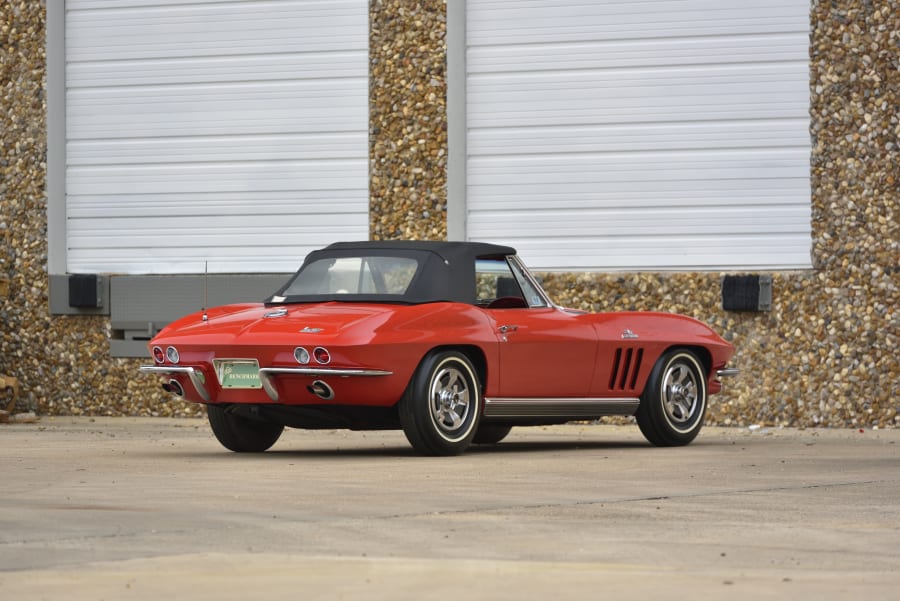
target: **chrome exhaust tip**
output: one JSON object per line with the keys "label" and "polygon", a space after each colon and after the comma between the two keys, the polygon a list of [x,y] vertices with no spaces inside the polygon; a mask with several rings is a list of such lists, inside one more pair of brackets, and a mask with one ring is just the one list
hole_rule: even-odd
{"label": "chrome exhaust tip", "polygon": [[174,394],[180,397],[184,397],[184,390],[180,383],[176,379],[171,379],[169,382],[162,384],[162,388],[167,392]]}
{"label": "chrome exhaust tip", "polygon": [[307,391],[324,400],[331,400],[334,398],[335,394],[332,388],[325,382],[321,380],[317,380],[307,387]]}

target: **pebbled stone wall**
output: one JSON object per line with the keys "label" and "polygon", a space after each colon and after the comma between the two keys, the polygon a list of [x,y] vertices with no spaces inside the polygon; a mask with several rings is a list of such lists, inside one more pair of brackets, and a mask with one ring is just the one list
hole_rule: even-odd
{"label": "pebbled stone wall", "polygon": [[9,297],[0,300],[0,373],[18,378],[21,389],[17,409],[44,414],[95,415],[199,415],[200,409],[180,403],[162,402],[164,397],[156,384],[135,374],[140,361],[109,358],[110,321],[105,317],[50,317],[48,292],[46,194],[46,105],[45,2],[36,0],[3,0],[0,4],[0,229],[7,232],[8,243],[0,248],[0,271],[9,278]]}
{"label": "pebbled stone wall", "polygon": [[370,6],[370,235],[372,239],[446,239],[446,168],[447,138],[445,60],[446,11],[444,2],[436,0],[370,0]]}
{"label": "pebbled stone wall", "polygon": [[[810,74],[812,155],[811,159],[814,274],[802,281],[795,308],[787,314],[788,329],[809,341],[800,357],[803,376],[808,376],[809,399],[827,424],[879,423],[883,425],[900,423],[900,360],[896,351],[900,337],[900,117],[900,1],[859,0],[836,2],[814,1],[811,12]],[[805,412],[797,420],[806,423],[812,417]]]}
{"label": "pebbled stone wall", "polygon": [[[900,425],[900,365],[897,350],[900,339],[900,201],[900,172],[900,0],[836,0],[810,4],[810,116],[814,270],[774,274],[773,311],[760,314],[722,312],[720,274],[544,274],[546,287],[560,304],[592,310],[645,309],[682,312],[710,323],[738,347],[735,362],[744,372],[712,400],[710,423],[848,427]],[[0,373],[17,377],[22,388],[20,407],[48,414],[196,415],[197,407],[163,401],[154,378],[134,376],[139,361],[107,358],[109,322],[103,318],[48,316],[46,253],[44,7],[35,0],[8,0],[0,4],[0,225],[6,234],[7,244],[0,244],[0,274],[9,276],[9,297],[1,301]],[[440,239],[446,236],[445,3],[440,0],[370,0],[370,160],[371,236],[376,239],[399,238]]]}

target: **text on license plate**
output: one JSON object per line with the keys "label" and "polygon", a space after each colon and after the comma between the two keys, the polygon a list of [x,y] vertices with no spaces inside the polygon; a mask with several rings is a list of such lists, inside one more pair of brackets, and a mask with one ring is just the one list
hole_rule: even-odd
{"label": "text on license plate", "polygon": [[222,388],[239,389],[258,389],[262,387],[259,375],[259,368],[258,361],[254,359],[238,360],[215,360],[214,363],[218,379]]}

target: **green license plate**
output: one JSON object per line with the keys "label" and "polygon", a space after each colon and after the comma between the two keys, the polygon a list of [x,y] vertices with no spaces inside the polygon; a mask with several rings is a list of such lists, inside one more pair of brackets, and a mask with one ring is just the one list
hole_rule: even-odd
{"label": "green license plate", "polygon": [[259,371],[258,360],[214,360],[217,375],[222,388],[235,389],[258,389],[262,387],[259,375]]}

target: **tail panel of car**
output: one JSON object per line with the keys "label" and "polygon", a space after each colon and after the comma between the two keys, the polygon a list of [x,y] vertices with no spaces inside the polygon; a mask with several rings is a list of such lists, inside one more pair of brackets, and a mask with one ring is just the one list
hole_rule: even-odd
{"label": "tail panel of car", "polygon": [[[393,305],[324,303],[315,305],[245,306],[210,316],[204,323],[201,314],[187,317],[167,328],[151,342],[151,346],[176,347],[179,355],[178,366],[192,367],[204,383],[209,403],[341,404],[365,406],[390,406],[399,401],[419,362],[432,348],[454,344],[483,346],[483,315],[473,308],[455,303],[434,303],[426,305]],[[224,387],[216,368],[216,362],[255,360],[260,368],[273,368],[268,390],[261,384],[255,387]],[[186,399],[197,402],[207,402],[186,374],[174,374]],[[297,348],[303,348],[309,354],[308,365],[298,364]],[[328,357],[327,364],[319,363],[316,349],[326,349]],[[297,373],[306,366],[315,373]]]}

